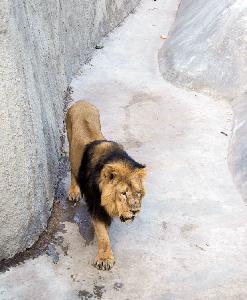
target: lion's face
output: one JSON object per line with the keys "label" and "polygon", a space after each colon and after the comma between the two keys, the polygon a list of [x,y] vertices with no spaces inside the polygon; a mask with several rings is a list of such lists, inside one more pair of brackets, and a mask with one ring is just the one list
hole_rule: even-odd
{"label": "lion's face", "polygon": [[146,172],[145,168],[136,168],[134,169],[122,163],[113,163],[115,164],[106,165],[103,169],[101,173],[100,183],[101,195],[101,204],[106,210],[110,216],[115,217],[119,217],[121,221],[133,221],[135,217],[141,209],[141,204],[145,193],[143,183],[144,177]]}
{"label": "lion's face", "polygon": [[126,222],[124,221],[130,220],[132,221],[136,215],[137,215],[141,208],[142,199],[144,195],[144,189],[142,181],[138,176],[133,177],[127,182],[122,181],[118,182],[114,188],[115,190],[115,202],[118,209],[118,217],[119,215],[121,221]]}

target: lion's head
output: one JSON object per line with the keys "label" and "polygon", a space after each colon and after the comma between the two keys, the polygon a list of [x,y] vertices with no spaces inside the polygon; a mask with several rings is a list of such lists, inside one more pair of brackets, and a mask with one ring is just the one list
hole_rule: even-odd
{"label": "lion's head", "polygon": [[143,184],[144,178],[146,174],[146,167],[141,165],[137,167],[134,167],[123,161],[113,162],[105,165],[100,174],[100,178],[99,185],[101,192],[101,204],[105,209],[110,216],[115,217],[119,217],[121,221],[132,221],[140,210],[143,198],[145,193]]}

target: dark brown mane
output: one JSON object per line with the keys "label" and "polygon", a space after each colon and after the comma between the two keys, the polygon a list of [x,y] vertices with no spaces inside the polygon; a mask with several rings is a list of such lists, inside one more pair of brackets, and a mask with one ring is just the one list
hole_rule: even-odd
{"label": "dark brown mane", "polygon": [[[134,160],[123,150],[122,146],[115,142],[103,140],[99,140],[90,143],[86,145],[84,153],[82,158],[78,176],[79,180],[78,179],[81,192],[84,196],[88,207],[89,212],[92,216],[97,218],[105,223],[110,226],[112,219],[107,212],[103,206],[101,206],[101,192],[99,188],[99,181],[100,173],[103,168],[107,163],[119,161],[123,161],[127,164],[134,169],[139,168],[144,168],[145,166],[139,163]],[[111,144],[107,151],[100,157],[95,158],[94,154],[95,154],[96,147],[104,143],[109,143]]]}

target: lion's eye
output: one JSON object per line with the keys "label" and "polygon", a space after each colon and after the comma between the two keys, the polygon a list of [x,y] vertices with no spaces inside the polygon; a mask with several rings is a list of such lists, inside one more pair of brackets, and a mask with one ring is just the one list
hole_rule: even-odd
{"label": "lion's eye", "polygon": [[123,196],[127,197],[127,195],[126,191],[125,191],[121,193]]}

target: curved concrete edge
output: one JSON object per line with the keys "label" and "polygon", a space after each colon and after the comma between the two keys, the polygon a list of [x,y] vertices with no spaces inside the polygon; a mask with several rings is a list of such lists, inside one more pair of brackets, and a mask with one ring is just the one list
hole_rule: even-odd
{"label": "curved concrete edge", "polygon": [[246,194],[247,188],[247,170],[246,166],[247,156],[247,144],[245,138],[247,131],[246,117],[247,109],[246,103],[247,71],[247,41],[246,37],[247,33],[247,4],[240,0],[217,1],[217,3],[213,0],[206,1],[202,0],[182,0],[177,15],[175,22],[169,34],[168,38],[159,52],[159,64],[160,70],[164,78],[175,85],[180,86],[232,101],[231,102],[234,114],[234,121],[232,129],[232,136],[229,144],[228,163],[235,182],[243,198],[247,200]]}
{"label": "curved concrete edge", "polygon": [[1,76],[0,93],[0,134],[1,138],[0,157],[0,222],[5,225],[0,227],[0,260],[14,256],[18,252],[22,251],[34,243],[46,226],[52,207],[54,196],[54,187],[57,180],[58,162],[61,150],[60,138],[62,134],[63,126],[64,92],[72,77],[77,71],[82,63],[89,58],[97,42],[123,20],[138,4],[140,0],[70,1],[43,1],[36,0],[29,2],[24,1],[2,0],[0,4],[0,72]]}
{"label": "curved concrete edge", "polygon": [[247,144],[246,140],[247,132],[247,122],[246,118],[247,114],[247,92],[246,92],[233,101],[232,105],[234,113],[234,120],[232,128],[232,133],[231,140],[229,146],[228,162],[235,182],[244,200],[247,201],[247,169],[246,165],[247,159]]}

